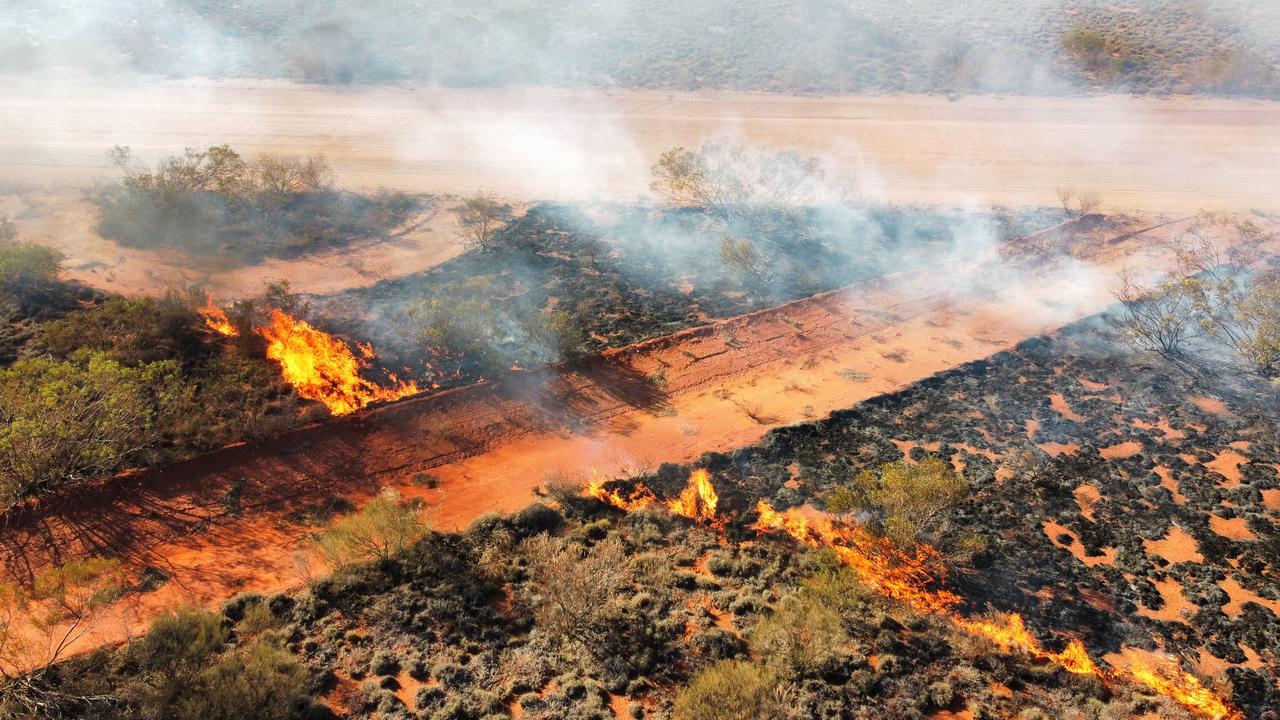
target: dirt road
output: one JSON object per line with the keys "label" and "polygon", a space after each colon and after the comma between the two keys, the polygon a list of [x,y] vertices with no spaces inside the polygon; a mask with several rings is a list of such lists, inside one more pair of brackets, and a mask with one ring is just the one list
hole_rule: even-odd
{"label": "dirt road", "polygon": [[[360,501],[388,485],[425,500],[433,526],[459,528],[485,512],[515,510],[534,500],[534,489],[560,474],[579,479],[592,468],[608,476],[693,459],[705,451],[726,451],[752,443],[776,425],[818,417],[1009,346],[1103,308],[1111,302],[1108,280],[1119,265],[1153,268],[1163,264],[1166,251],[1159,246],[1182,228],[1176,223],[1126,237],[1120,228],[1075,238],[1098,265],[1054,264],[1032,275],[991,275],[992,258],[975,258],[983,283],[965,285],[966,268],[950,268],[945,280],[925,272],[906,273],[622,349],[574,367],[519,374],[497,384],[475,386],[396,404],[350,420],[306,428],[275,440],[244,445],[77,493],[13,523],[0,537],[0,552],[7,574],[23,576],[51,561],[91,552],[121,557],[133,578],[150,566],[169,578],[157,591],[136,595],[86,643],[115,640],[175,603],[213,604],[240,591],[273,592],[298,584],[305,574],[308,525],[298,522],[298,512],[339,495]],[[419,472],[436,476],[439,487],[428,488]]]}
{"label": "dirt road", "polygon": [[160,82],[129,88],[16,81],[0,88],[0,183],[90,183],[110,176],[103,150],[114,144],[130,145],[143,157],[157,157],[192,146],[228,143],[243,151],[325,152],[346,185],[441,193],[468,192],[480,188],[518,199],[629,199],[648,190],[648,169],[661,151],[723,134],[819,154],[833,175],[853,175],[860,194],[890,202],[1054,204],[1057,187],[1099,192],[1109,206],[1186,213],[1200,208],[1280,210],[1280,103],[1210,99],[1158,99],[1117,96],[1069,98],[811,97],[753,94],[576,91],[543,89],[484,91],[399,88],[329,88],[274,82]]}

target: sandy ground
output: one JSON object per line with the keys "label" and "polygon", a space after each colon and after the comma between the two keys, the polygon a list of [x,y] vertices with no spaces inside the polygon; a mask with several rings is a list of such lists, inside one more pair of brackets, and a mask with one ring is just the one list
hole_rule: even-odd
{"label": "sandy ground", "polygon": [[[289,514],[337,494],[360,500],[389,485],[426,501],[428,520],[438,528],[461,528],[486,511],[513,511],[533,501],[536,488],[557,477],[582,481],[588,468],[609,475],[653,469],[661,462],[688,462],[707,450],[726,451],[758,441],[772,426],[820,417],[957,365],[983,357],[1105,307],[1112,301],[1104,283],[1080,284],[1078,275],[1052,265],[1012,294],[962,288],[923,272],[905,273],[618,350],[571,367],[518,374],[500,383],[479,385],[401,402],[351,419],[302,429],[282,438],[230,448],[186,462],[79,491],[64,502],[49,503],[0,534],[0,548],[8,575],[26,576],[51,560],[94,552],[122,558],[132,578],[147,567],[160,568],[170,579],[156,591],[134,596],[86,642],[113,641],[144,626],[158,610],[185,602],[212,605],[240,591],[274,592],[298,585],[316,568],[306,555],[308,527],[288,520]],[[1158,245],[1180,232],[1176,224],[1098,244],[1095,258],[1103,268],[1162,266],[1165,253]],[[240,497],[238,513],[229,514],[226,500],[234,488]],[[441,482],[430,490],[415,476],[428,471]]]}
{"label": "sandy ground", "polygon": [[0,214],[12,218],[20,239],[52,246],[65,254],[65,276],[107,291],[131,295],[161,295],[166,289],[200,285],[219,301],[259,295],[269,283],[287,278],[294,290],[313,293],[331,293],[425,270],[455,257],[464,250],[448,200],[436,201],[391,233],[389,239],[356,243],[345,248],[294,259],[269,259],[256,265],[216,267],[207,259],[194,258],[170,249],[139,249],[126,247],[101,237],[95,230],[97,211],[83,190],[63,188],[46,188],[0,194]]}
{"label": "sandy ground", "polygon": [[1071,98],[888,96],[793,96],[768,94],[623,92],[523,89],[494,91],[399,88],[333,88],[274,82],[157,81],[132,88],[87,83],[7,80],[0,88],[0,183],[84,185],[112,177],[103,152],[115,143],[131,146],[141,157],[154,158],[194,146],[228,143],[244,152],[327,153],[344,185],[446,194],[485,189],[516,199],[629,199],[648,191],[648,169],[661,152],[677,145],[696,146],[710,136],[727,135],[821,155],[832,176],[851,176],[859,194],[889,202],[1055,204],[1057,187],[1098,192],[1113,207],[1188,213],[1202,207],[1280,209],[1280,103],[1188,98],[1160,99],[1113,96]]}

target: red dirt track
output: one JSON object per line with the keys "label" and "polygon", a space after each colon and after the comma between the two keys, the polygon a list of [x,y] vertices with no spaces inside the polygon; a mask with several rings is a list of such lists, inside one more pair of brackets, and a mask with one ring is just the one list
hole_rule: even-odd
{"label": "red dirt track", "polygon": [[[278,438],[228,448],[186,462],[109,481],[11,519],[0,539],[7,575],[23,576],[48,563],[92,552],[121,558],[132,578],[149,565],[170,576],[157,591],[136,595],[81,645],[116,641],[145,625],[157,611],[185,601],[209,606],[240,591],[276,592],[302,583],[298,562],[312,528],[287,521],[290,512],[340,494],[360,501],[388,485],[425,500],[432,525],[444,529],[461,528],[485,512],[514,510],[527,505],[552,473],[579,474],[591,468],[608,475],[693,459],[705,451],[725,451],[756,442],[770,427],[817,417],[997,351],[1106,307],[1112,302],[1105,281],[1122,265],[1155,266],[1165,258],[1159,247],[1180,229],[1178,222],[1143,231],[1137,226],[1084,237],[1099,273],[1092,283],[1058,266],[1043,267],[1027,285],[1005,296],[990,289],[958,289],[959,267],[943,273],[908,272],[621,349],[566,367],[518,374],[501,381],[407,400],[348,419],[303,428]],[[428,471],[442,480],[438,488],[427,489],[410,478]],[[227,513],[227,493],[240,487],[239,515]]]}

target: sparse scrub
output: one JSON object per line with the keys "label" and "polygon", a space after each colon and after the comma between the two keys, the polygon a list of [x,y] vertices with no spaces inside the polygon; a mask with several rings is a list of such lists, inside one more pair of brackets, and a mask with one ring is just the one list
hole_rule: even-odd
{"label": "sparse scrub", "polygon": [[457,216],[459,229],[468,248],[478,248],[482,250],[494,250],[495,233],[511,215],[511,206],[498,202],[491,194],[478,193],[465,199],[451,211]]}
{"label": "sparse scrub", "polygon": [[316,535],[315,540],[319,554],[328,565],[336,569],[363,562],[391,560],[428,532],[427,528],[418,518],[419,508],[411,503],[404,502],[394,489],[384,488],[377,496],[367,502],[357,513],[335,520],[328,529]]}
{"label": "sparse scrub", "polygon": [[128,147],[114,146],[108,155],[124,176],[122,182],[105,190],[96,200],[100,212],[99,231],[103,236],[133,247],[151,248],[165,244],[198,256],[220,256],[236,262],[255,263],[269,257],[291,257],[347,244],[355,239],[382,238],[412,212],[417,202],[402,194],[386,193],[367,197],[333,190],[333,173],[323,156],[297,157],[265,154],[249,161],[225,144],[201,150],[188,149],[182,154],[161,160],[153,170],[140,165]]}

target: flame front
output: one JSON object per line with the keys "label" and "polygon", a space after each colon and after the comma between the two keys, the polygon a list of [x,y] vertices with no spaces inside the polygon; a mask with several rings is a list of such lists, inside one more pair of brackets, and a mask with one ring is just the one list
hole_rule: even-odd
{"label": "flame front", "polygon": [[[279,310],[273,310],[270,325],[257,330],[268,342],[266,356],[280,364],[283,376],[302,397],[321,402],[335,415],[350,414],[376,401],[392,401],[420,391],[414,382],[397,383],[390,387],[382,387],[362,377],[359,372],[369,364],[364,358],[357,358],[347,344]],[[372,350],[361,347],[363,357],[372,357]]]}
{"label": "flame front", "polygon": [[203,307],[198,309],[199,314],[203,317],[206,325],[211,329],[222,335],[230,337],[238,337],[239,331],[230,321],[224,311],[210,301]]}
{"label": "flame front", "polygon": [[1203,686],[1199,679],[1189,673],[1183,672],[1175,661],[1169,660],[1156,666],[1150,665],[1145,657],[1129,650],[1124,656],[1125,663],[1124,670],[1128,677],[1158,693],[1174,700],[1185,707],[1206,717],[1238,719],[1243,716],[1234,710],[1212,690]]}
{"label": "flame front", "polygon": [[1175,660],[1170,659],[1154,667],[1141,655],[1129,651],[1110,671],[1099,668],[1080,641],[1074,639],[1061,653],[1045,650],[1026,627],[1021,615],[1011,613],[1001,621],[969,618],[957,614],[960,597],[944,590],[931,588],[937,581],[931,570],[937,551],[925,546],[909,554],[885,539],[872,536],[859,528],[835,524],[825,516],[810,517],[795,508],[779,513],[763,500],[757,504],[757,529],[764,531],[781,531],[810,546],[830,548],[871,589],[906,603],[919,611],[945,616],[966,632],[990,639],[1007,651],[1021,651],[1033,657],[1055,664],[1072,673],[1099,677],[1104,680],[1137,683],[1171,699],[1198,715],[1215,720],[1237,720],[1243,716],[1192,675],[1183,671]]}
{"label": "flame front", "polygon": [[668,502],[667,506],[672,513],[696,520],[699,519],[716,522],[716,510],[719,499],[710,480],[708,471],[704,469],[697,469],[692,474],[688,484],[678,497]]}
{"label": "flame front", "polygon": [[617,488],[611,490],[604,487],[610,480],[598,475],[589,482],[584,490],[586,494],[621,510],[630,511],[663,504],[671,513],[695,520],[703,520],[715,525],[723,521],[716,516],[719,499],[706,469],[697,469],[692,473],[687,485],[675,499],[661,502],[652,491],[642,483],[636,483],[625,495]]}

